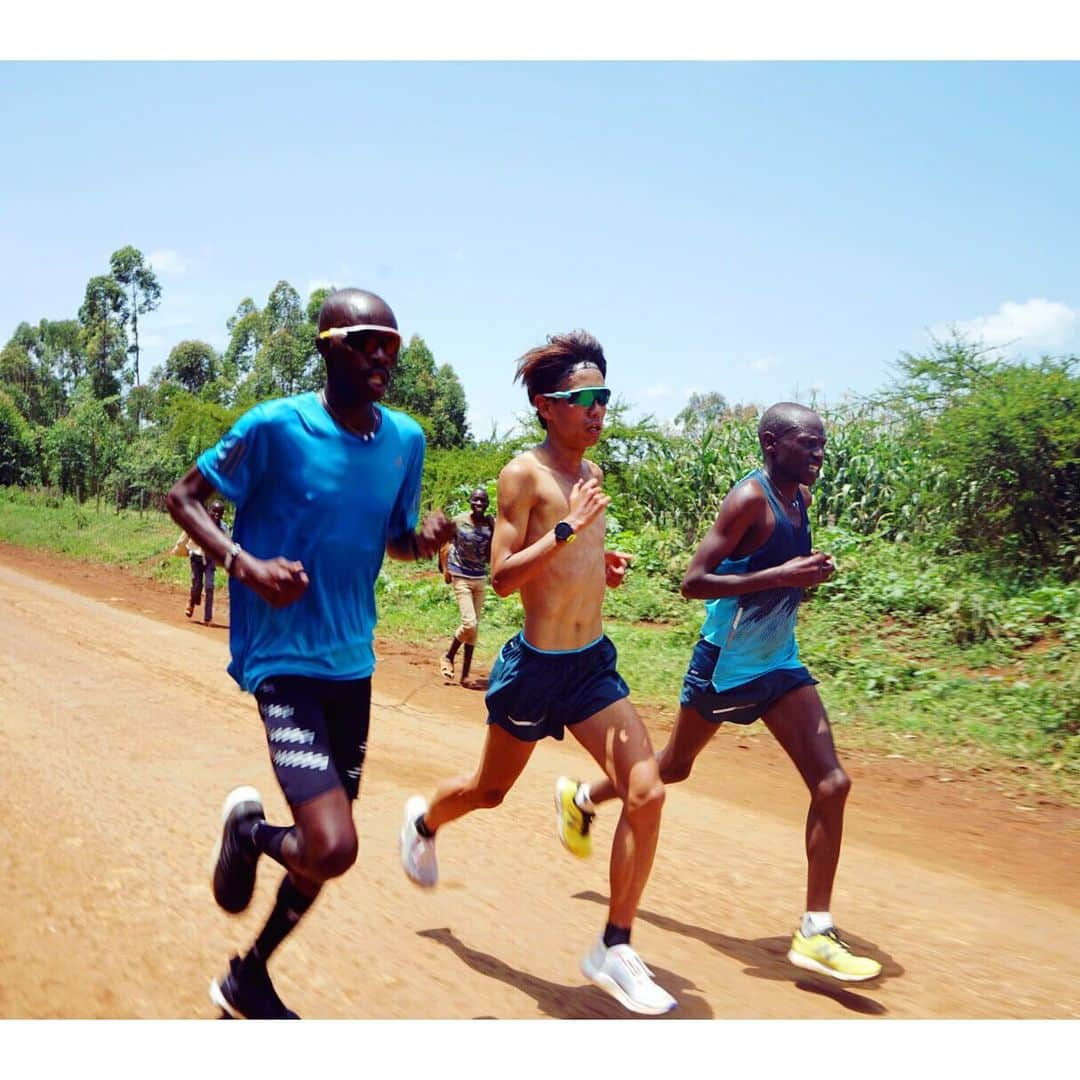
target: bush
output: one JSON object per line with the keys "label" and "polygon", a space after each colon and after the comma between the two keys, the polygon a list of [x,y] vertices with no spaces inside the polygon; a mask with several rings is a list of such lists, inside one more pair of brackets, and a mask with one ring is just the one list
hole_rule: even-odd
{"label": "bush", "polygon": [[11,399],[4,391],[0,390],[0,485],[29,485],[38,481],[34,440],[29,426]]}

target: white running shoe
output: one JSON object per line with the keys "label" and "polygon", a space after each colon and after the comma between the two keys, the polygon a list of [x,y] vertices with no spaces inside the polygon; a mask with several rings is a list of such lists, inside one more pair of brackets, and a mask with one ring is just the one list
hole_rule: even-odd
{"label": "white running shoe", "polygon": [[428,803],[422,796],[414,795],[407,800],[399,838],[400,856],[403,868],[407,876],[418,886],[429,888],[434,886],[438,879],[438,871],[434,838],[429,839],[420,835],[416,828],[415,822],[428,808]]}
{"label": "white running shoe", "polygon": [[601,938],[583,960],[581,966],[582,972],[595,984],[611,995],[630,1011],[647,1015],[662,1015],[677,1007],[677,1001],[653,981],[651,972],[629,944],[606,947]]}

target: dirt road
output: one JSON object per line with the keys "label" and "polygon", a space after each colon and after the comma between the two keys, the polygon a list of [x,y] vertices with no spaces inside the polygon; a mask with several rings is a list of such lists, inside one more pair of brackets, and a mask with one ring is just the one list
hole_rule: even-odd
{"label": "dirt road", "polygon": [[[285,819],[254,706],[225,675],[227,604],[212,628],[187,623],[177,591],[106,570],[0,546],[0,732],[5,750],[0,775],[1,864],[6,896],[0,931],[0,1017],[213,1018],[206,984],[261,926],[277,886],[278,868],[263,862],[253,907],[237,918],[221,913],[209,893],[207,864],[225,791],[243,781],[260,788],[272,820]],[[680,1006],[669,1018],[1055,1018],[1080,1016],[1080,995],[1072,965],[1080,940],[1080,831],[1076,812],[1048,805],[1023,806],[972,780],[939,781],[940,770],[840,751],[855,781],[833,909],[848,939],[885,963],[884,975],[873,984],[846,987],[796,970],[784,960],[789,936],[802,909],[804,794],[793,770],[767,735],[723,730],[689,782],[669,790],[659,852],[635,933],[635,945]],[[482,693],[440,684],[435,658],[386,643],[376,672],[372,732],[359,805],[360,861],[346,878],[330,886],[299,932],[281,947],[271,968],[283,999],[304,1016],[320,1018],[619,1017],[623,1011],[579,974],[578,961],[604,922],[612,812],[598,819],[598,855],[583,863],[566,856],[552,834],[551,791],[556,775],[592,772],[576,742],[542,744],[503,808],[461,821],[440,833],[441,886],[426,894],[405,881],[396,856],[396,834],[404,798],[474,764],[483,738]]]}

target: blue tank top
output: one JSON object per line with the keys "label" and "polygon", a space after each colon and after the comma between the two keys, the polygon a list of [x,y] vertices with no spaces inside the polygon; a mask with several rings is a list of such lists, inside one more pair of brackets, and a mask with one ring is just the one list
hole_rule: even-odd
{"label": "blue tank top", "polygon": [[[801,666],[795,635],[796,614],[804,592],[802,588],[779,588],[705,601],[706,617],[700,635],[721,649],[712,680],[714,688],[720,691],[740,685],[771,671]],[[779,565],[794,557],[808,555],[811,550],[810,528],[801,489],[797,491],[796,501],[800,514],[800,526],[792,524],[777,493],[764,470],[757,469],[741,480],[740,485],[756,479],[766,495],[775,519],[773,531],[763,545],[747,556],[724,559],[712,572],[716,574],[744,574]]]}

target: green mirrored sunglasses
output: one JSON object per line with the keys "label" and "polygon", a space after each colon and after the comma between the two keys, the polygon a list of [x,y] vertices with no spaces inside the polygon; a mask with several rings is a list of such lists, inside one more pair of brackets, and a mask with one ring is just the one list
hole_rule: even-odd
{"label": "green mirrored sunglasses", "polygon": [[606,407],[611,397],[611,390],[605,386],[589,387],[573,390],[558,391],[542,394],[540,396],[567,401],[568,404],[581,406],[587,408],[596,403]]}

